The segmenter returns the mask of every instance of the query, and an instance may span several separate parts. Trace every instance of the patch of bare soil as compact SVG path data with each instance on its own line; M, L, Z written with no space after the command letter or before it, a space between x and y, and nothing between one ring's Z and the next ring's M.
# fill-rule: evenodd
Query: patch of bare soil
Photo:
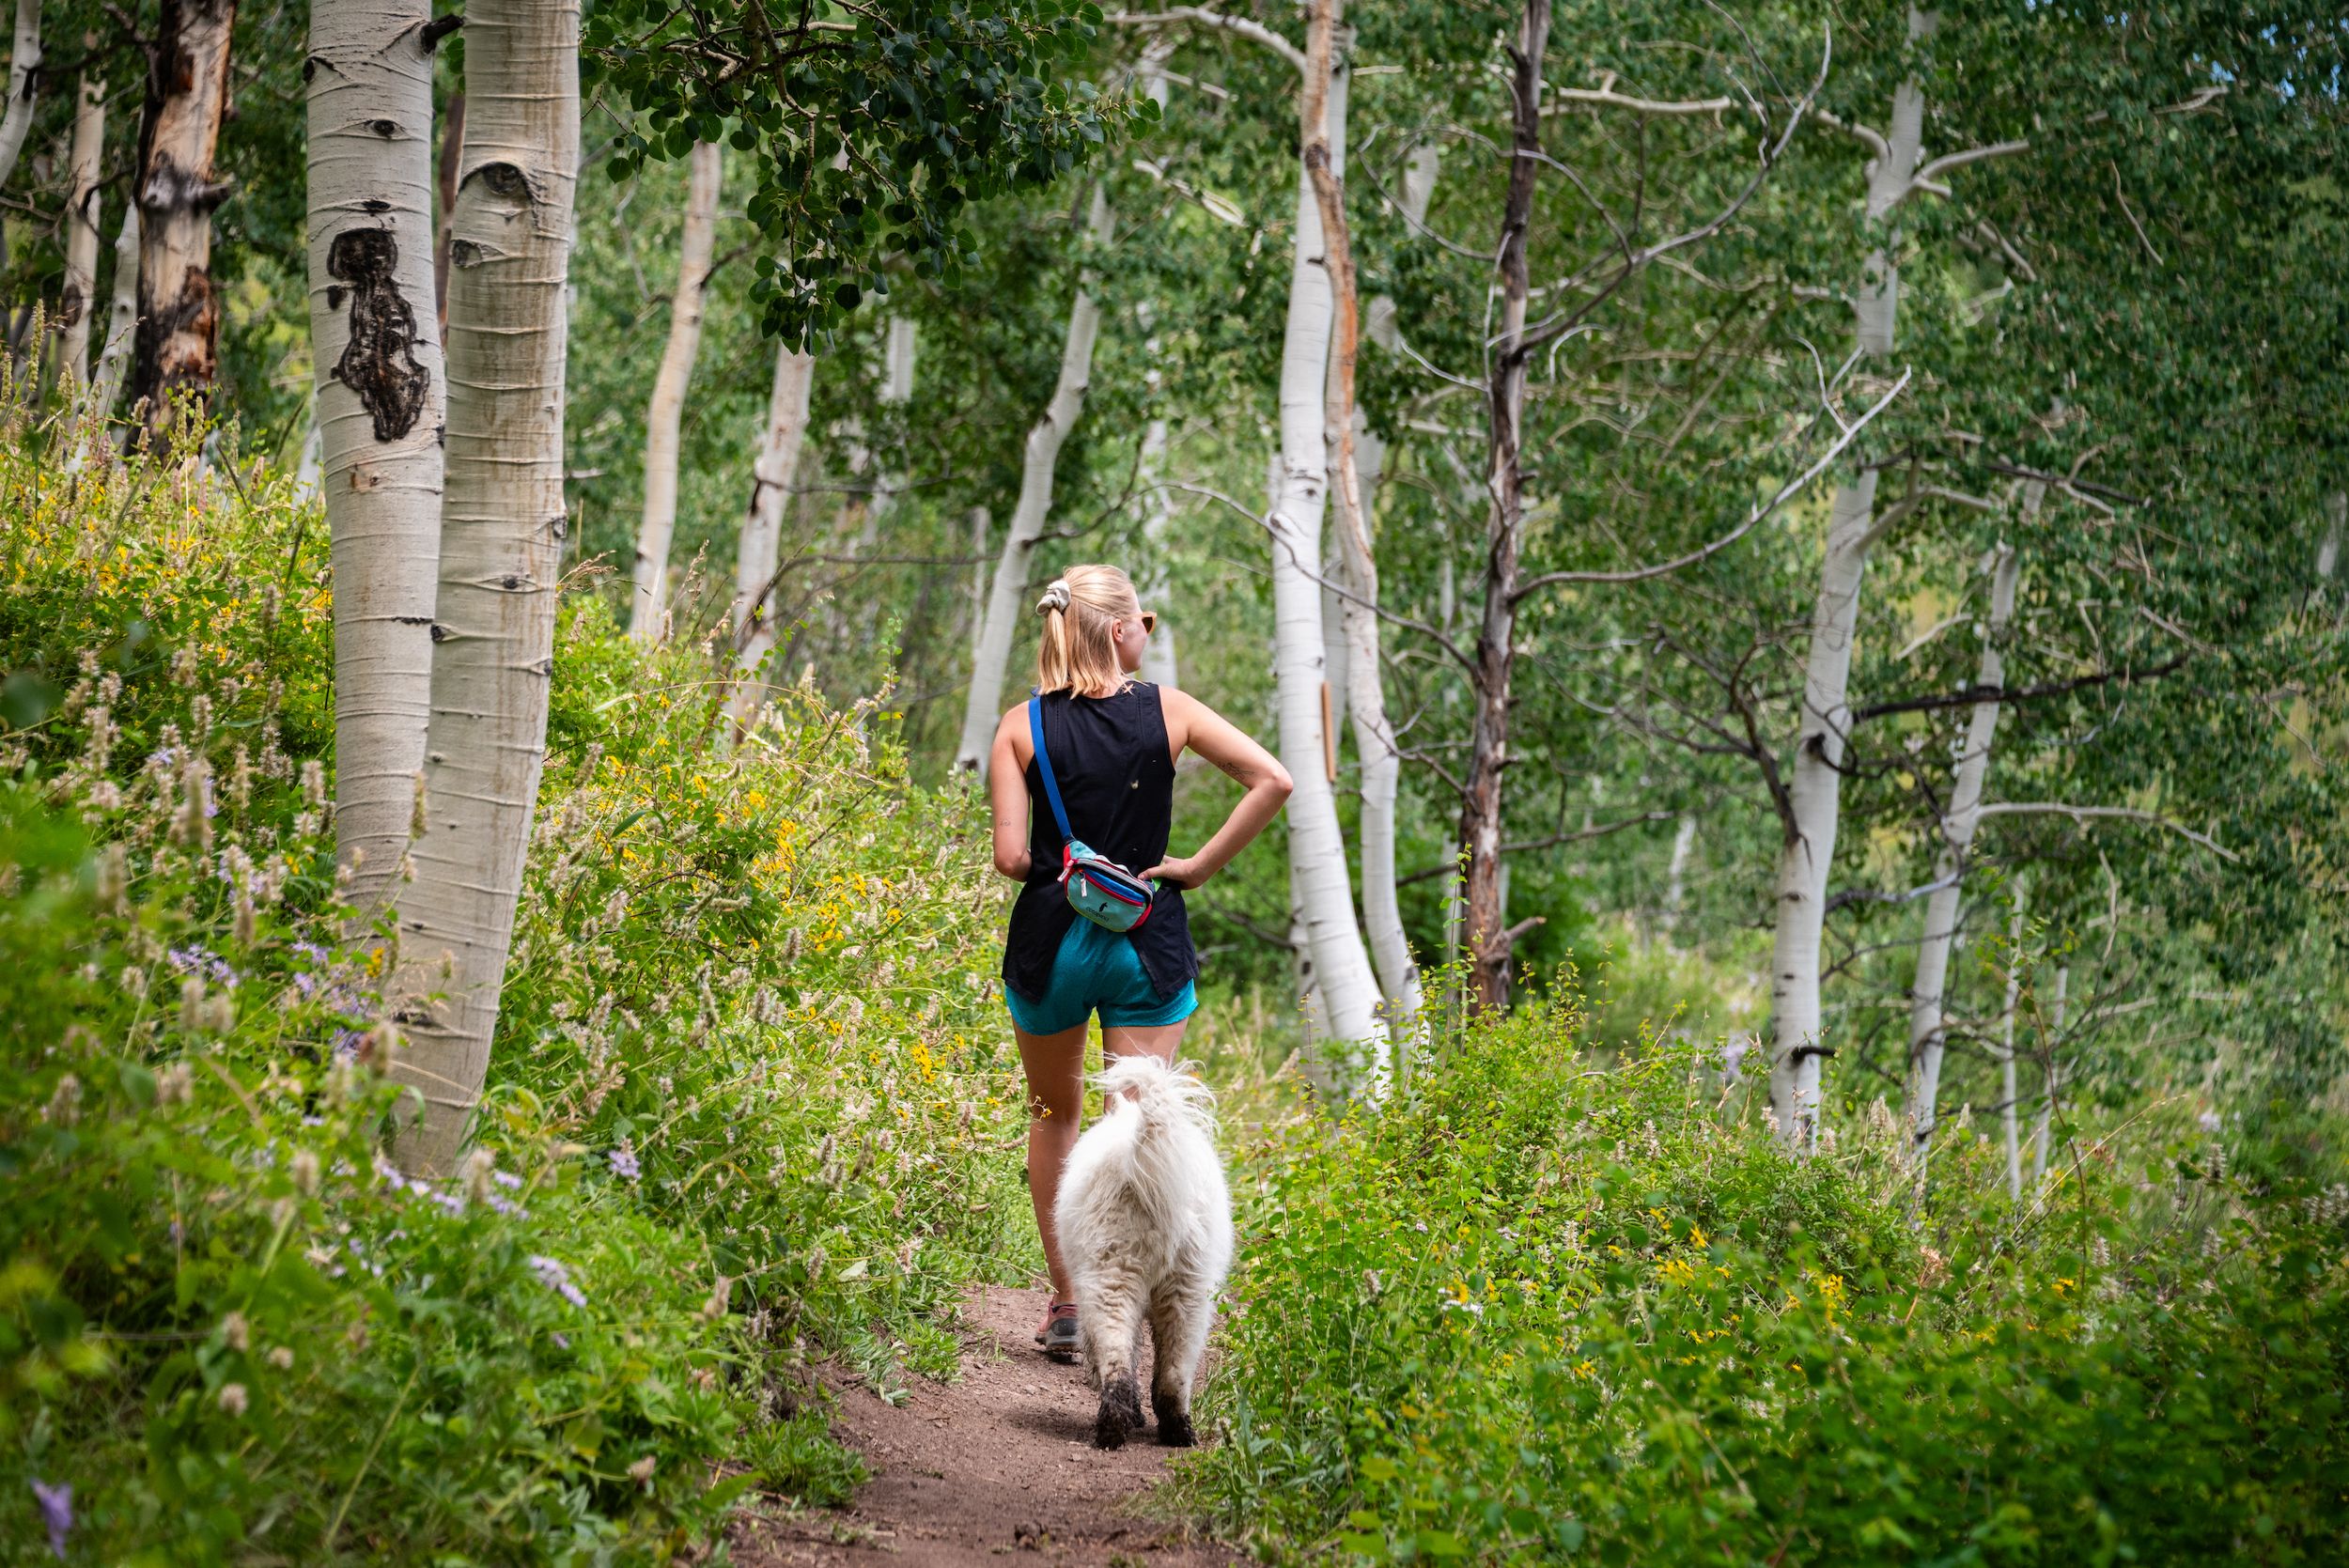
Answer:
M1246 1560L1228 1548L1190 1537L1137 1508L1174 1452L1155 1445L1155 1427L1119 1452L1100 1452L1090 1443L1097 1399L1079 1368L1050 1362L1032 1342L1046 1299L1043 1290L988 1286L965 1302L967 1333L960 1382L941 1386L918 1380L904 1405L893 1407L851 1378L830 1378L839 1403L836 1434L863 1455L873 1476L848 1510L745 1520L732 1540L734 1560L747 1568L895 1564L915 1568L996 1568L1022 1559L1083 1568L1225 1568Z

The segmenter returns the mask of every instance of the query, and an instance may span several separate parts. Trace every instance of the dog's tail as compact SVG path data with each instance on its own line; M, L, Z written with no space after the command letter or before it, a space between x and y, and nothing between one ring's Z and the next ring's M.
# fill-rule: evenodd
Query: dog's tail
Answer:
M1140 1053L1115 1057L1092 1081L1105 1095L1105 1110L1114 1110L1122 1098L1139 1110L1143 1128L1169 1126L1188 1120L1212 1140L1215 1133L1214 1093L1199 1079L1194 1061L1173 1064L1155 1055Z

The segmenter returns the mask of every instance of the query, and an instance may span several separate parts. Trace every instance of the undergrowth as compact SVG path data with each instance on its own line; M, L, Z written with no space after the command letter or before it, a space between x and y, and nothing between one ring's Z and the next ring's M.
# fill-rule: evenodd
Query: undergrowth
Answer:
M76 475L13 455L0 473L0 1558L100 1562L650 1562L708 1544L746 1494L833 1502L860 1478L855 1458L831 1442L810 1359L842 1357L891 1398L908 1374L952 1367L948 1306L967 1281L1015 1264L1018 1102L988 991L1000 908L963 800L911 786L883 702L838 713L794 691L754 733L724 744L707 649L631 645L589 594L565 599L547 772L479 1147L457 1180L407 1181L377 1154L396 1089L379 1070L398 1041L378 994L383 931L348 936L331 852L331 588L318 508L260 469L94 465Z
M1446 1041L1389 1106L1278 1129L1244 1152L1242 1258L1206 1406L1222 1440L1184 1471L1181 1500L1270 1560L1788 1563L2300 1562L2336 1560L2349 1421L2349 1192L2253 1192L2226 1178L2221 1148L2181 1106L2154 1109L2120 1137L2082 1137L2045 1190L2012 1208L1995 1179L1993 1151L1956 1120L1942 1141L1934 1204L1917 1211L1900 1130L1879 1103L1812 1161L1795 1161L1722 1080L1714 1052L1655 1037L1599 1066L1573 1048L1589 1029L1563 986L1561 998Z

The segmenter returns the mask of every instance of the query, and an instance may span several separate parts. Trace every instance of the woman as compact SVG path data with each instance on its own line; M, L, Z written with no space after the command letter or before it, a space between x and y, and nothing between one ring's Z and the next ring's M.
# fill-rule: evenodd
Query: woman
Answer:
M1173 1062L1195 1001L1197 969L1182 893L1214 876L1278 815L1293 785L1274 756L1208 707L1180 691L1133 680L1157 617L1142 609L1127 574L1112 566L1075 566L1049 586L1035 608L1044 620L1036 678L1046 748L1074 835L1097 852L1157 883L1148 915L1130 931L1118 934L1077 916L1062 892L1063 837L1044 800L1026 704L1006 712L993 740L989 768L995 868L1024 883L1010 919L1002 974L1029 1092L1028 1181L1054 1294L1036 1339L1056 1360L1076 1358L1077 1314L1052 1218L1062 1172L1079 1133L1087 1018L1098 1012L1107 1056L1147 1052ZM1242 784L1247 792L1220 831L1191 857L1167 858L1175 762L1189 748Z

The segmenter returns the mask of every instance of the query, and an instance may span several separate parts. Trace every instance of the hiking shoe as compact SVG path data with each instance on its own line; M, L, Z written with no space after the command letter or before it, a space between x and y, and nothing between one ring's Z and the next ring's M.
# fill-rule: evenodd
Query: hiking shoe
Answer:
M1050 1322L1039 1338L1048 1358L1059 1363L1073 1364L1078 1360L1080 1341L1077 1309L1074 1303L1055 1303Z

